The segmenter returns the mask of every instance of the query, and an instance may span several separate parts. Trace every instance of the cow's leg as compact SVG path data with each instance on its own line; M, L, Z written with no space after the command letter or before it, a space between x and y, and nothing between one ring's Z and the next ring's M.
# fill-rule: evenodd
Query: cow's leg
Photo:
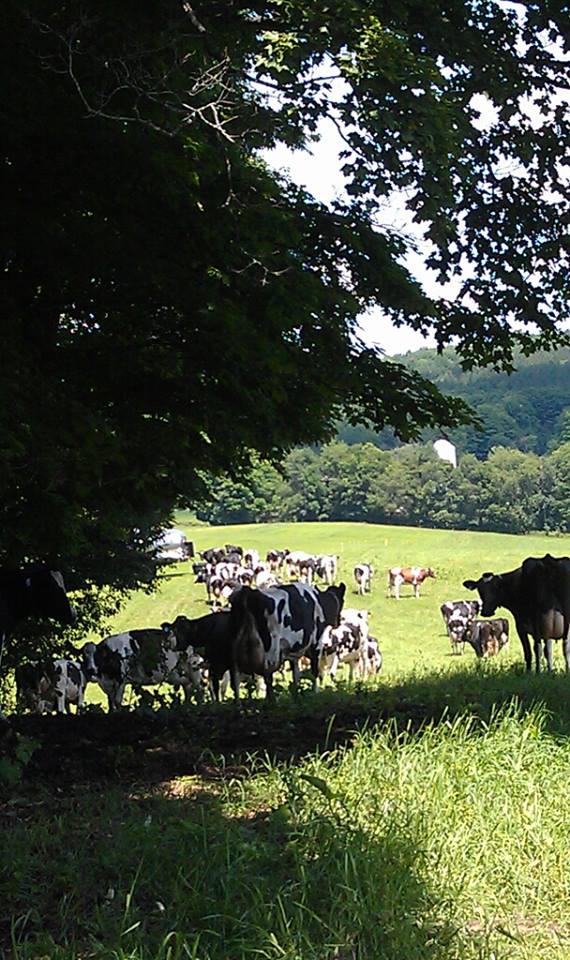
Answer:
M541 638L535 636L533 637L534 645L535 667L537 674L541 672L541 665L542 649Z
M570 672L570 620L568 623L564 622L564 628L562 644L566 668L566 673Z
M234 664L230 669L230 680L231 686L233 691L236 704L240 703L239 702L240 696L240 673L238 669Z
M84 706L85 692L85 688L80 687L78 691L77 704L77 713L82 712Z
M516 626L520 641L523 648L523 652L526 668L527 672L532 670L532 655L528 633L523 626L516 622Z
M292 674L292 678L293 692L296 694L298 691L300 676L299 664L297 659L292 659L289 661L291 668Z
M554 665L553 662L553 642L552 638L545 638L544 641L544 651L547 663L547 668L548 672L553 672Z
M273 678L273 673L270 671L266 671L264 675L264 679L266 688L266 701L274 701Z

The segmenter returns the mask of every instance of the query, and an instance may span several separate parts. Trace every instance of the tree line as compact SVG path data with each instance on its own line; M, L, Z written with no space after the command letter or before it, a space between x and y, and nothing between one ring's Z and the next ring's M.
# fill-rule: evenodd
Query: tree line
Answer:
M247 480L218 479L210 484L209 499L197 511L198 518L216 524L292 521L352 521L515 533L535 531L570 532L570 442L565 442L544 457L505 447L495 447L484 461L471 454L462 455L456 468L438 458L431 444L402 446L390 451L380 449L370 443L348 445L340 441L320 448L302 447L294 450L285 458L281 470L265 462L258 462Z

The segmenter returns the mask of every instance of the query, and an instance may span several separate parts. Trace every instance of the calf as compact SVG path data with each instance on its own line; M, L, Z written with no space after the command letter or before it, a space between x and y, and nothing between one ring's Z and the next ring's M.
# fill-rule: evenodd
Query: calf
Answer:
M315 560L315 573L329 586L333 584L337 577L338 559L336 555L318 555Z
M232 657L234 670L264 676L267 698L273 697L273 676L285 659L290 661L293 672L293 683L297 688L299 677L298 659L306 653L310 658L315 685L318 674L318 642L326 626L338 626L346 588L344 583L321 591L303 583L295 583L266 590L253 590L244 586L232 599L232 620L234 628L233 652Z
M367 670L369 674L375 674L381 671L383 663L383 657L377 640L371 636L368 636L367 645L367 657L368 663Z
M58 713L71 713L71 705L75 704L78 711L83 708L85 689L88 680L81 663L65 659L57 659L51 662L31 662L19 665L15 671L15 677L18 703L22 707L26 707L41 714L56 708Z
M84 663L90 679L96 679L108 698L109 710L113 711L121 707L126 685L131 684L137 691L141 686L169 683L175 687L182 686L187 697L191 689L202 689L202 660L190 646L181 646L168 629L151 629L132 630L103 639L99 644L89 643L83 646Z
M456 600L454 601L445 601L440 608L451 643L452 653L462 655L464 651L467 630L470 623L477 617L481 609L481 602L477 600Z
M503 647L508 646L509 634L509 625L506 617L487 620L472 620L467 628L466 639L473 647L477 656L481 658L486 658L497 655Z
M392 567L388 572L388 595L400 599L400 587L404 584L409 584L413 586L414 596L417 600L420 596L420 586L427 577L436 578L435 571L430 567L426 568L422 567Z
M354 576L357 586L357 592L361 595L371 591L371 581L374 573L373 568L369 563L359 563L354 568Z

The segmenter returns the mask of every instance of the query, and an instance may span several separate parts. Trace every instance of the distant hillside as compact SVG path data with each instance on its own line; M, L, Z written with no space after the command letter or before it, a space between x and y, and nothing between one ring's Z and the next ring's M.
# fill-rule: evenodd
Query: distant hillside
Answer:
M471 452L480 458L485 458L491 448L497 446L513 447L523 451L541 454L557 445L565 426L565 411L570 410L570 348L564 348L555 352L538 354L528 358L517 356L515 373L509 375L488 370L462 371L454 351L448 350L440 356L434 349L425 349L392 358L416 370L439 387L442 392L465 399L485 423L485 431L480 433L471 428L461 428L448 434L462 452ZM386 450L398 444L390 430L379 433L343 424L339 426L339 439L349 444L369 441ZM423 439L431 439L436 436L436 432L426 432Z

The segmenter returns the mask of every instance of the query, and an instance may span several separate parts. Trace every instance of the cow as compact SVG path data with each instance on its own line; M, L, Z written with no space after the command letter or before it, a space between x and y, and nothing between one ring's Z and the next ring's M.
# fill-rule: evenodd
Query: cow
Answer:
M239 671L264 676L267 699L273 698L273 675L286 659L290 662L293 673L293 684L297 689L299 678L298 659L305 654L310 657L315 688L318 675L318 642L326 626L338 626L346 589L344 584L330 587L323 591L304 583L294 583L265 590L253 590L245 586L233 596L231 614L234 633L232 659L239 691Z
M213 565L225 561L227 554L226 550L223 548L210 548L199 552L199 555L202 560Z
M137 690L142 686L166 683L182 687L187 697L192 687L200 692L203 681L202 658L196 654L192 647L181 645L166 623L164 628L135 629L105 638L99 644L88 643L83 646L83 659L89 679L96 679L107 696L110 712L121 708L126 685L130 684Z
M245 548L243 555L243 565L247 567L255 569L258 566L260 558L259 553L256 549L252 548Z
M367 642L367 662L368 660L367 671L370 674L375 674L381 671L383 663L383 657L379 647L378 641L373 637L369 635Z
M73 625L76 621L76 612L66 593L63 577L61 573L46 566L42 566L16 571L0 570L0 663L5 642L20 622L31 616L40 618L44 617L55 620L65 625Z
M290 551L273 549L268 551L266 555L266 561L269 565L270 570L275 573L281 570Z
M466 580L463 585L469 590L477 590L482 601L482 616L486 618L493 617L498 607L503 607L512 613L523 651L527 671L532 670L532 655L529 638L529 634L533 637L536 673L541 671L541 642L543 642L549 672L553 669L553 657L552 640L562 638L566 669L570 672L570 647L568 636L570 593L570 559L547 556L543 558L526 558L519 568L500 574L486 572L477 580Z
M320 555L315 558L315 574L328 585L332 585L335 581L337 577L338 559L336 555Z
M285 560L290 578L296 577L311 585L313 574L315 567L316 558L312 555L304 551L291 551L286 556Z
M506 617L486 620L478 619L470 621L466 631L465 638L474 649L477 657L486 658L497 655L503 647L508 646L509 636L509 625Z
M453 601L446 601L441 605L440 610L451 642L452 654L462 655L464 651L464 646L467 639L466 635L469 623L477 617L481 610L481 600L455 600Z
M354 576L357 586L357 592L361 595L371 592L371 582L374 571L372 566L367 563L359 563L354 568Z
M437 578L435 572L431 567L393 567L388 570L388 595L400 599L400 589L402 584L409 584L413 586L414 596L418 600L420 596L420 586L427 577Z
M220 697L220 683L225 680L225 675L229 673L236 701L239 697L239 679L234 668L232 656L233 651L234 625L229 610L192 619L180 614L171 624L163 624L164 629L175 636L177 647L184 649L190 647L201 652L208 666L210 685L213 697L217 702Z
M368 670L368 632L364 633L358 623L342 621L338 627L326 626L318 642L318 678L323 681L326 670L330 673L331 679L335 679L337 670L340 665L347 664L349 669L349 682L353 681L355 670L361 677L366 678Z
M88 679L81 663L66 659L57 659L51 662L32 661L28 663L17 665L15 672L15 678L18 703L20 707L26 707L40 714L53 710L55 705L58 713L71 713L71 705L76 704L78 712L83 708L85 690Z

